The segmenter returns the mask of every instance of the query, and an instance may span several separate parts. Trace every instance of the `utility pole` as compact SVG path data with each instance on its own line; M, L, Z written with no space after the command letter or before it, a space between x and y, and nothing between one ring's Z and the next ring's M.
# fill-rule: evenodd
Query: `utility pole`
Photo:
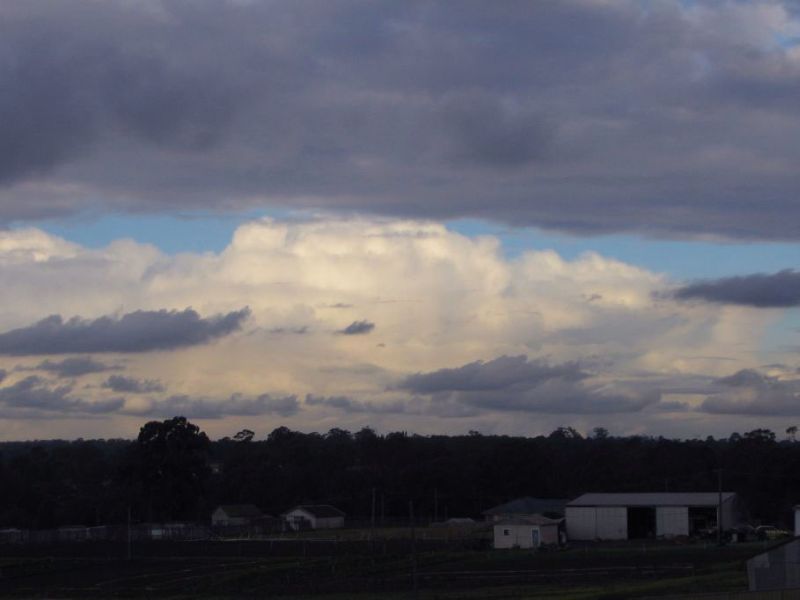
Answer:
M723 505L722 468L717 469L718 481L718 505L717 540L719 546L723 545Z
M375 529L376 521L376 488L372 486L371 507L371 526L373 534Z
M127 560L130 561L132 557L131 538L131 508L128 504L127 517Z
M416 536L415 524L414 517L413 500L409 502L409 515L411 526L412 563L412 589L415 598L418 594L417 567L417 559Z

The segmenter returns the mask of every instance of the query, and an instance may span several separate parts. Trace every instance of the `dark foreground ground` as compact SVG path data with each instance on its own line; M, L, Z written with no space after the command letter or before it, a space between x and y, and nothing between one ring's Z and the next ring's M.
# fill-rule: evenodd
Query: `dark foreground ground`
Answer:
M6 547L0 560L0 596L27 598L217 598L239 597L280 598L404 598L415 597L428 599L499 598L607 599L746 590L745 560L764 549L763 544L741 544L719 548L710 544L591 546L549 552L427 549L418 547L416 555L407 548L389 548L365 542L358 553L345 552L331 544L318 546L312 541L291 551L263 541L241 542L157 542L132 547L132 559L126 559L127 548L86 544L30 549L19 548L16 556Z

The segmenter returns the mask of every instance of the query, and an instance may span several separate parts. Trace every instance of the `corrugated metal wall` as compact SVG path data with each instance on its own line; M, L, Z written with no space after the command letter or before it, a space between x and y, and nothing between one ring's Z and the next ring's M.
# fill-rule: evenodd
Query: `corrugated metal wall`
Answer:
M656 534L659 536L689 536L689 511L688 507L656 507Z
M603 540L618 540L627 539L627 507L597 507L596 511L597 529L597 538Z
M597 535L596 516L594 507L566 507L565 511L567 534L568 539L580 541L596 539Z
M585 540L618 540L627 539L627 507L566 507L567 535L569 539L578 541Z

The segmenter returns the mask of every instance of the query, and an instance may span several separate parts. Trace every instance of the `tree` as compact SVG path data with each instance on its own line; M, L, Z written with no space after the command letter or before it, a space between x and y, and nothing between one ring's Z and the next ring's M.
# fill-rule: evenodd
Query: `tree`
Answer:
M202 503L205 481L209 474L208 459L209 439L198 427L180 415L162 422L150 421L142 427L133 448L135 472L143 489L148 519L194 519L198 517L197 510Z
M583 439L580 433L572 427L566 426L567 427L561 426L549 434L551 435L547 436L551 439Z
M774 443L776 438L775 433L768 429L758 428L744 434L744 439L756 443L762 443L767 444Z
M605 439L609 438L609 432L606 428L602 427L596 427L592 429L591 437L595 439Z
M243 429L234 436L233 440L237 442L250 442L254 436L254 432L248 429Z
M796 435L798 431L798 426L796 425L792 425L786 429L786 433L792 442L796 442Z

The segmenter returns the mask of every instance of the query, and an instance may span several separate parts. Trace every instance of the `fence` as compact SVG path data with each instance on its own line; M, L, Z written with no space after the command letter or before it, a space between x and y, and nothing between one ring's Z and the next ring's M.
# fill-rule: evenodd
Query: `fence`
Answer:
M800 600L800 588L782 590L729 592L722 593L682 594L678 596L660 596L656 598L659 600ZM643 600L657 600L654 596L652 599L648 598L640 599Z

